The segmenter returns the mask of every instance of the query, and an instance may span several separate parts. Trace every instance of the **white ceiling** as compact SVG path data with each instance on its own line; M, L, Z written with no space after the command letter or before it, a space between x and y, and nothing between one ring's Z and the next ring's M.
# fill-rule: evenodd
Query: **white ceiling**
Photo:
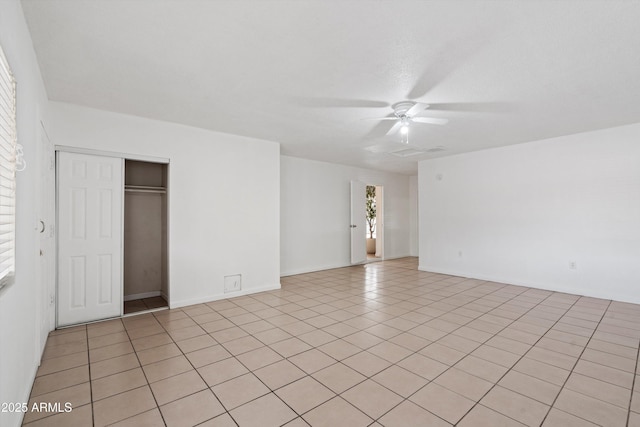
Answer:
M279 142L282 154L404 173L415 173L417 160L627 124L640 121L640 1L590 1L473 1L235 0L21 0L50 99ZM403 158L382 152L402 148L399 135L384 136L393 123L362 120L392 114L391 104L406 99L432 104L424 115L449 118L447 126L421 125L411 128L411 146L422 149L443 146L446 151Z

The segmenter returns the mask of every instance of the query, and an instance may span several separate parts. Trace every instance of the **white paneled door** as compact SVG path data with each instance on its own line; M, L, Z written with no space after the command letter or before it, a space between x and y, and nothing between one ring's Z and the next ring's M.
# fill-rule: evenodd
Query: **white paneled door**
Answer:
M122 228L123 206L123 159L111 157L58 152L58 295L57 326L63 326L120 316L122 312Z
M364 263L366 259L366 184L358 181L351 181L351 221L350 225L351 231L351 264L357 264Z

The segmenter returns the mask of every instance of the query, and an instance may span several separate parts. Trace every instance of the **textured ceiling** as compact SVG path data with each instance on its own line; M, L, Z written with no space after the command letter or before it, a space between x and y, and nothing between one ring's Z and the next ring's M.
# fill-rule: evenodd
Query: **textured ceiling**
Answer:
M406 1L298 0L292 1L139 0L21 0L50 99L279 142L282 154L404 173L415 173L417 160L598 129L640 121L640 1L461 1ZM432 105L423 115L450 119L446 126L420 125L411 127L410 146L421 149L443 146L445 151L403 158L384 152L402 148L399 135L384 136L393 123L362 120L392 114L391 104L408 99Z

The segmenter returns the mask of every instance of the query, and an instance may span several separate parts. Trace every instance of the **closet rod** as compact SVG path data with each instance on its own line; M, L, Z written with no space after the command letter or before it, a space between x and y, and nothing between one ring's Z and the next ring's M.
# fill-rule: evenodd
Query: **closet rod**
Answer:
M166 187L162 186L153 186L135 185L125 184L125 189L133 189L152 190L166 190Z
M166 190L162 189L141 189L125 188L125 192L136 193L149 193L166 194Z

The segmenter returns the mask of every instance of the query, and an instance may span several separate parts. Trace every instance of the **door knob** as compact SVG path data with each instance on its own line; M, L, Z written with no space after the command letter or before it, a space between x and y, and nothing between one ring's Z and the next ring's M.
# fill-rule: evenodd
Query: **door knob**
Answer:
M41 228L39 232L42 233L44 233L45 229L45 222L41 220L38 222L40 222Z

